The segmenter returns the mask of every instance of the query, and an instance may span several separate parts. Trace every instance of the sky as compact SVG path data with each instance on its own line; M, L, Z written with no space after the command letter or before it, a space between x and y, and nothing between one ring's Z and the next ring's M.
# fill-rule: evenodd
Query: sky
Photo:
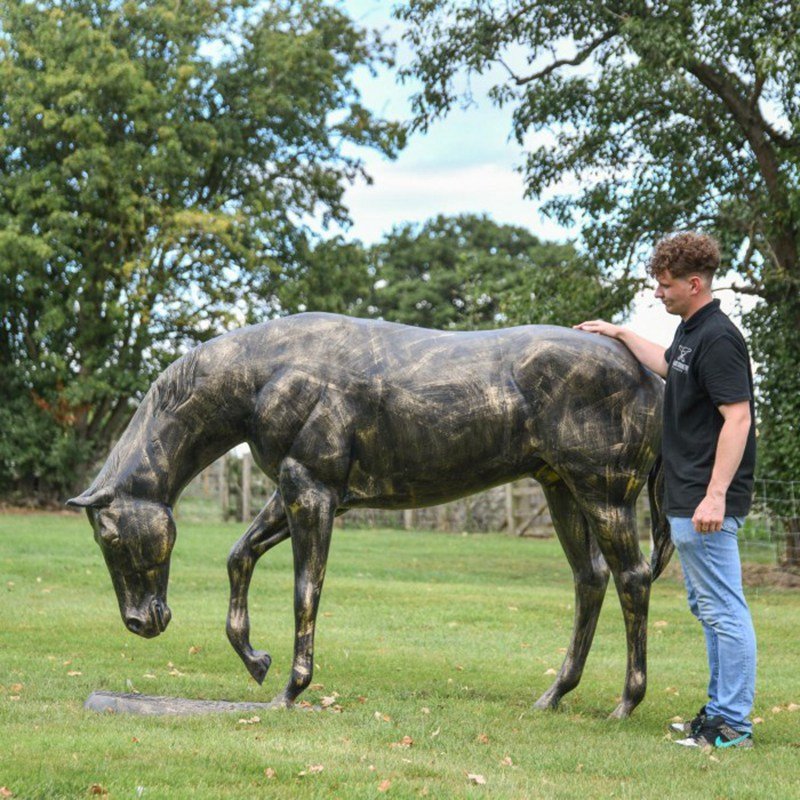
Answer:
M446 118L433 124L425 135L415 133L394 162L367 149L360 152L374 183L370 186L360 183L349 189L345 197L354 223L346 234L369 244L381 239L393 226L405 222L421 222L438 214L485 213L498 223L524 226L543 239L564 241L578 236L577 229L565 229L539 213L541 202L524 198L524 184L518 168L524 161L524 151L511 137L511 109L494 108L485 93L490 83L479 80L471 82L476 104L468 109L453 109ZM386 69L373 79L364 69L356 78L366 107L386 118L405 120L411 116L409 99L414 87L397 83L394 75ZM637 296L631 314L624 324L644 336L665 346L670 344L679 319L666 313L650 288ZM391 18L392 3L385 0L340 0L340 5L360 26L381 30L387 39L398 43L398 63L409 63L410 53L400 40L403 26ZM724 310L736 319L739 315L733 291L716 292ZM567 181L552 190L550 194L577 193L580 188L576 181Z

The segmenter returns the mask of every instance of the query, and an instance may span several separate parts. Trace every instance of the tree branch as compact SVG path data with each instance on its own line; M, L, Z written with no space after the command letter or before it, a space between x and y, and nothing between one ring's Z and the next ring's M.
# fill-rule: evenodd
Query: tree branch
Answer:
M611 30L594 40L586 47L577 53L575 57L571 59L558 59L543 69L527 77L522 77L518 75L506 64L500 59L497 60L506 68L512 78L519 87L545 77L563 66L576 66L585 62L593 52L603 44L611 39L617 34L617 30Z

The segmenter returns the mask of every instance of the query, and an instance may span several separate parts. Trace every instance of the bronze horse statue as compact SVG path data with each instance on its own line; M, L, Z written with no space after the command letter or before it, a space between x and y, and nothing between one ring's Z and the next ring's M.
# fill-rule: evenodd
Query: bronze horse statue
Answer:
M315 624L335 515L356 507L399 509L442 503L528 475L543 485L555 528L574 574L576 603L572 639L554 684L537 700L536 708L553 708L580 680L609 578L613 574L625 622L628 654L624 692L613 716L626 717L644 696L646 681L646 628L650 585L673 551L660 500L661 379L642 368L624 346L607 338L559 327L531 326L476 332L445 332L313 312L242 328L200 345L167 368L153 384L92 486L69 504L85 507L110 572L124 622L130 631L148 638L162 633L171 617L166 601L170 555L177 535L171 509L186 484L202 469L237 444L247 442L259 467L277 484L277 490L233 548L228 561L231 594L227 622L227 637L252 676L261 684L272 661L267 653L253 649L249 641L248 590L255 563L272 547L290 537L294 556L295 643L291 677L273 702L277 706L290 706L311 681ZM645 482L649 483L655 545L650 566L640 552L633 506Z

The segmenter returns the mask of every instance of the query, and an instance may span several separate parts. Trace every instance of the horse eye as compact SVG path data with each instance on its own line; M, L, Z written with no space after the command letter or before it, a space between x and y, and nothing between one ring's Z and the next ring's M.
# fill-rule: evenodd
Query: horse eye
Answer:
M113 547L120 545L121 540L119 533L115 530L109 530L107 527L101 530L99 535L104 544Z

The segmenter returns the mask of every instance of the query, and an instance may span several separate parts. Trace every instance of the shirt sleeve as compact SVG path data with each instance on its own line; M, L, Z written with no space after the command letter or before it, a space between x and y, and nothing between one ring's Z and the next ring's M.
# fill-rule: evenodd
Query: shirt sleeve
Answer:
M700 359L696 362L698 383L705 389L715 406L735 403L752 399L749 374L749 360L745 344L735 336L725 333L713 341L704 351Z

